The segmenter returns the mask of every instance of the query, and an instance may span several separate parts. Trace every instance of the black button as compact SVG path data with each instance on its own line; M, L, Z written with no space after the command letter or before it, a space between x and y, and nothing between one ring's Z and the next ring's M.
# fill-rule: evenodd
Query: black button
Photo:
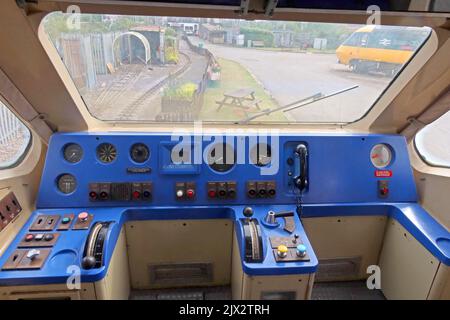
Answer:
M47 234L44 236L44 240L46 241L50 241L54 239L54 235L52 234Z

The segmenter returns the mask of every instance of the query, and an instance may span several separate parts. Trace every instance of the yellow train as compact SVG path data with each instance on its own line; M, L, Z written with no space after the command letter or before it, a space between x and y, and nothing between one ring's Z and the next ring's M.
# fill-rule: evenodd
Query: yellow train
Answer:
M403 65L407 63L421 43L421 39L423 39L423 34L427 32L426 28L412 28L402 28L368 25L358 29L337 48L336 53L340 64L348 65L352 71L360 73L373 72L381 72L395 75Z

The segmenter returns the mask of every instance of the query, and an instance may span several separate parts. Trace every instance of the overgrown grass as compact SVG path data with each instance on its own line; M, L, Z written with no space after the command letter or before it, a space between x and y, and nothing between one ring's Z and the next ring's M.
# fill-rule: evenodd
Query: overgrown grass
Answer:
M218 60L221 67L221 78L218 87L212 88L208 88L205 93L203 107L200 113L200 120L217 121L237 121L246 118L244 109L224 105L219 111L217 111L218 105L215 101L221 101L224 97L223 93L244 88L252 88L255 92L255 96L257 100L262 100L260 106L262 110L269 108L272 109L278 107L277 102L266 93L263 88L244 67L234 61L219 58ZM255 121L278 121L287 122L287 119L282 112L275 112L275 113L255 119ZM251 107L247 112L250 116L260 111L255 107Z

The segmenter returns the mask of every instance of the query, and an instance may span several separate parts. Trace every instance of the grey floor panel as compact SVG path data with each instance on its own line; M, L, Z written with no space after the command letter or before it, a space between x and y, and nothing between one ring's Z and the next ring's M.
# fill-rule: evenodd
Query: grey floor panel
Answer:
M385 300L385 298L381 291L382 290L369 290L366 285L366 281L351 281L347 282L332 282L314 283L312 294L312 300Z
M190 288L168 289L142 290L132 290L130 298L132 300L231 300L231 287L223 287L210 287Z
M200 287L172 289L138 290L132 290L130 298L132 300L231 300L231 288L227 286L222 287ZM366 281L352 281L350 282L331 282L315 283L312 292L312 300L384 300L385 298L380 290L369 290L366 286Z

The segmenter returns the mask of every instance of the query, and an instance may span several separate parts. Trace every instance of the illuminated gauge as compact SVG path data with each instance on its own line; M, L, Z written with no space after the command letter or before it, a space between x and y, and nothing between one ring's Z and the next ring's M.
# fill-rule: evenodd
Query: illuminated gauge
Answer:
M208 164L213 171L222 172L226 172L232 169L232 168L236 162L236 155L235 151L232 146L225 143L219 143L212 146L208 153Z
M75 143L70 143L65 146L63 151L64 157L65 160L71 163L76 163L80 161L83 155L83 151L80 145L79 145Z
M59 191L65 194L69 194L75 191L77 184L76 179L73 175L69 174L64 174L60 176L59 176L57 180L57 186Z
M384 144L376 144L372 149L370 155L371 161L373 165L377 168L382 168L386 167L391 163L392 159L392 152L390 147Z
M251 163L257 166L261 167L266 166L271 163L272 157L271 159L272 154L270 145L269 145L265 143L259 143L255 145L254 145L250 151L250 159Z
M116 159L117 155L117 151L114 145L113 145L109 143L101 143L97 148L97 157L101 162L105 163L109 163L113 162Z
M142 163L148 160L150 156L150 151L148 147L145 144L141 143L136 143L131 147L130 154L132 160L138 163Z

